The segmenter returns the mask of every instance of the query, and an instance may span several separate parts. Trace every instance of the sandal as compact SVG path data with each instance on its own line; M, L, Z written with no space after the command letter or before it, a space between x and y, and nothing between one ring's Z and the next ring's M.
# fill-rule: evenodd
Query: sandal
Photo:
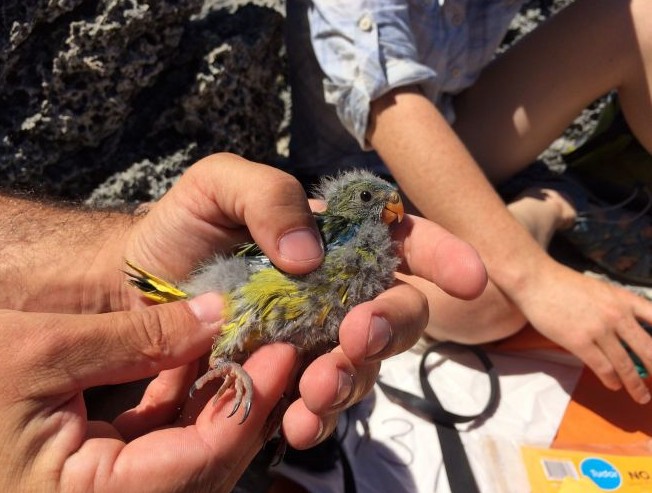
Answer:
M646 213L652 208L652 194L647 187L639 186L622 202L615 204L609 204L595 196L580 183L567 173L562 174L553 172L544 163L537 163L520 173L510 180L498 190L504 198L514 198L520 191L533 186L557 190L571 200L578 212L574 225L569 229L558 231L558 235L564 238L584 257L593 263L615 280L631 284L648 287L652 286L652 217ZM634 204L644 204L636 210L629 209Z

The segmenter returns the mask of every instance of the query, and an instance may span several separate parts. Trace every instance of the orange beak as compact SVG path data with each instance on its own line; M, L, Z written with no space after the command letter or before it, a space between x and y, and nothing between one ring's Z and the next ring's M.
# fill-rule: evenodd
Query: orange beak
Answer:
M382 212L382 221L386 224L390 224L396 220L400 223L402 221L404 214L404 207L400 196L397 191L392 191L390 194L384 208Z

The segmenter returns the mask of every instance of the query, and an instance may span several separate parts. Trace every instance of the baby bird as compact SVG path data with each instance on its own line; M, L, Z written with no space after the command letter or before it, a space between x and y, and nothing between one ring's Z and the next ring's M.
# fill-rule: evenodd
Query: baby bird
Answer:
M230 416L235 414L244 401L244 410L241 422L245 421L251 409L253 390L252 380L241 365L252 352L262 345L279 341L292 344L298 349L306 365L316 357L329 351L337 345L339 326L347 312L357 304L373 299L393 283L395 270L399 262L390 235L389 224L403 219L404 210L400 196L392 185L367 171L355 170L322 179L317 189L317 196L326 202L326 210L315 215L325 248L325 259L320 267L307 275L289 275L277 269L255 244L247 244L233 256L218 255L204 264L184 282L177 286L157 277L128 261L127 265L138 274L128 273L131 284L141 290L148 299L163 303L193 297L208 291L220 291L225 298L225 321L213 345L209 360L209 370L195 382L190 394L212 380L222 378L223 382L215 397L215 402L231 387L237 392Z

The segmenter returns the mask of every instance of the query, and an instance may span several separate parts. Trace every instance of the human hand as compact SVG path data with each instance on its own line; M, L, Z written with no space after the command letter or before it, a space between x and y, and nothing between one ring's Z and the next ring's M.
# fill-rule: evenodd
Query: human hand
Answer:
M136 380L195 363L210 345L219 325L221 297L210 292L189 302L178 302L137 310L94 315L80 315L0 311L0 323L4 344L0 366L3 377L0 381L0 443L2 460L1 491L229 491L263 443L268 416L284 392L296 359L291 347L279 344L262 348L246 362L245 368L253 376L256 404L243 425L226 417L230 410L228 405L210 403L195 411L192 422L186 418L186 409L166 426L124 439L130 432L128 416L113 423L87 421L82 392L86 388Z
M233 155L216 155L203 160L188 171L176 186L157 203L152 205L148 214L127 235L122 257L129 258L165 277L174 278L184 277L197 263L217 250L231 250L233 246L248 239L247 225L254 239L277 266L294 273L309 272L322 260L322 251L312 231L314 222L299 183L288 175L272 168L252 163ZM379 360L410 348L420 335L427 319L427 302L421 293L410 286L398 285L371 302L356 307L342 323L340 334L341 345L332 353L323 356L309 367L300 384L302 399L292 404L285 417L285 428L288 442L297 448L307 447L326 437L335 425L337 412L357 402L372 386L379 369ZM487 283L484 267L473 249L432 223L421 218L407 218L395 234L403 246L404 269L422 275L453 295L465 298L477 296ZM151 383L140 405L128 412L130 435L137 435L156 426L169 422L186 399L188 383L195 368L180 368L164 374ZM140 306L143 302L135 290L122 297L128 306ZM168 252L184 252L183 259ZM299 233L298 237L292 237L285 232Z
M617 390L624 386L636 402L647 403L650 393L623 346L623 342L635 351L649 371L652 360L652 339L638 321L650 324L652 320L652 303L623 288L582 274L550 259L530 275L524 277L512 298L506 298L504 292L491 285L477 301L467 302L464 306L457 300L452 299L431 283L419 278L408 280L426 294L431 305L439 308L435 313L431 312L427 332L438 339L473 344L489 342L513 335L529 323L544 336L574 354L592 370L609 389Z
M301 398L290 406L284 417L284 435L294 448L301 449L313 446L333 432L340 412L363 398L375 384L382 360L411 348L421 335L428 321L428 301L421 291L406 283L399 282L372 301L358 305L349 312L341 324L339 333L340 345L331 352L320 357L307 368L300 381ZM475 251L439 226L425 219L407 214L403 221L396 229L393 236L399 243L403 260L401 268L402 275L416 276L460 299L471 299L481 294L487 281L486 272Z
M652 370L652 338L641 326L640 321L652 324L652 303L625 289L579 273L560 264L548 270L524 291L521 308L532 325L545 336L576 355L595 373L607 388L617 390L623 386L635 401L644 404L650 402L650 391L639 375L632 361L621 343L625 343L637 353L647 370Z

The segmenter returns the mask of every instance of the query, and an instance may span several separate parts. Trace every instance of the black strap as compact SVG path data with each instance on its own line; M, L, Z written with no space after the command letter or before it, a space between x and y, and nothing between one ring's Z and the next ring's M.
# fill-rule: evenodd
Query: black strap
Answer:
M435 343L426 350L422 357L419 370L420 382L424 396L423 398L393 387L379 381L377 383L390 399L410 411L426 419L435 425L439 439L451 493L480 493L458 431L454 424L472 421L478 418L489 416L494 410L499 398L499 383L497 373L491 361L483 350L476 346L469 346L452 343ZM426 367L426 360L428 355L445 346L463 348L473 353L483 365L489 378L490 388L490 393L488 401L484 408L479 413L472 415L461 415L450 412L443 408L428 380L428 371Z
M339 456L343 471L344 493L357 493L357 489L355 481L352 467L348 459L341 442L338 439L337 443L339 447L340 456Z

